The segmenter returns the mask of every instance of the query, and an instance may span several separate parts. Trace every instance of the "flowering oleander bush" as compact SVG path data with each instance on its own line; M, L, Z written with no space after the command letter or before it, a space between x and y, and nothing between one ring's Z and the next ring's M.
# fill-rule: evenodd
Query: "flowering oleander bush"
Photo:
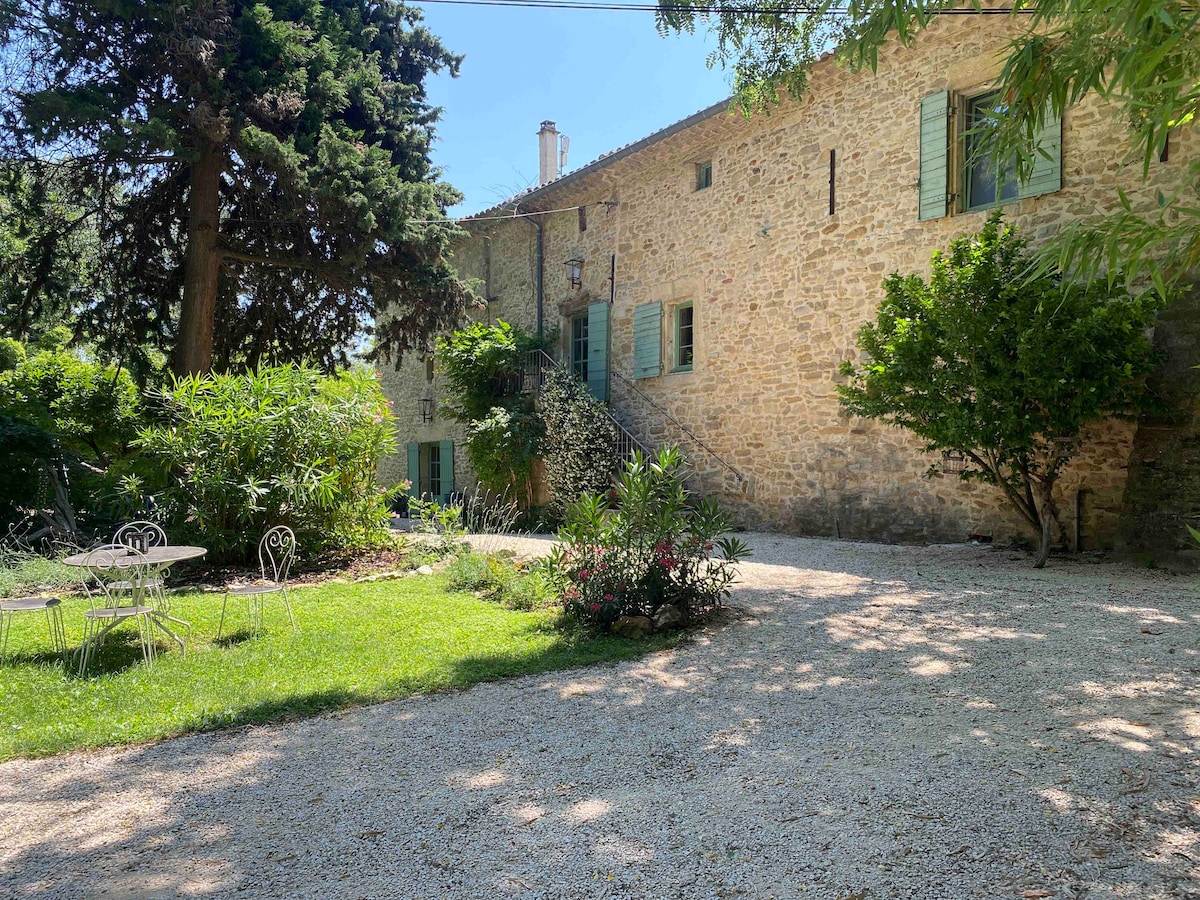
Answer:
M151 496L173 541L199 543L219 558L249 558L266 528L280 523L293 527L304 551L372 546L388 539L389 502L396 489L385 489L378 481L377 461L395 448L395 419L373 373L359 368L328 376L306 366L278 366L240 374L218 374L184 377L152 396L160 410L160 422L141 431L139 438L148 478L127 483L125 490L137 501Z
M689 620L721 604L736 576L736 564L750 554L743 541L728 536L729 524L713 499L695 499L683 485L682 456L677 448L667 448L651 459L636 455L608 495L588 494L568 506L559 545L547 564L557 576L566 613L582 622L605 625L622 616L653 616L663 605L673 605Z

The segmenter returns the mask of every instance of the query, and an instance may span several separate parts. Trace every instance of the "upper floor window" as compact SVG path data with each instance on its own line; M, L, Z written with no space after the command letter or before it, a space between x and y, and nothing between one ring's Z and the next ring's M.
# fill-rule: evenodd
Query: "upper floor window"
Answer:
M686 303L675 307L674 367L675 371L689 371L693 368L694 350L694 307L692 303Z
M1031 149L1032 169L1024 182L1017 180L1013 160L1001 160L983 143L988 137L977 129L1004 112L994 91L972 96L963 96L941 91L923 98L920 105L920 143L918 197L918 219L924 221L960 212L984 209L1011 201L1053 192L1062 187L1061 161L1062 121L1048 109Z
M711 186L713 182L713 164L711 160L697 164L696 169L696 191L705 189Z
M999 160L994 150L987 146L985 129L996 122L998 116L1005 113L998 94L994 92L965 100L966 127L963 138L965 166L963 176L965 208L971 210L986 208L1020 198L1020 187L1011 160Z

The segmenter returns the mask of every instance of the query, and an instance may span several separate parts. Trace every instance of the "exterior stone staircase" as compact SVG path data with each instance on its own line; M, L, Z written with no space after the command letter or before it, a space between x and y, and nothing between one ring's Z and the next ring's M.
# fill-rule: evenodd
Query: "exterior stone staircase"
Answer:
M606 407L606 416L617 431L617 440L613 452L613 469L618 472L632 457L635 451L645 456L652 456L666 443L678 444L686 460L698 453L706 455L742 485L748 483L745 475L721 457L698 436L661 405L646 394L632 380L610 367L611 379L620 384L623 397L629 402L638 404L642 412L650 411L650 417L663 424L672 434L673 439L666 442L657 442L647 437L639 438L634 432L633 422L636 417L621 405L610 402ZM513 387L523 392L535 393L540 391L548 370L564 371L562 365L540 349L528 353L520 378L521 384ZM685 483L693 493L699 493L700 485L695 467L689 463Z

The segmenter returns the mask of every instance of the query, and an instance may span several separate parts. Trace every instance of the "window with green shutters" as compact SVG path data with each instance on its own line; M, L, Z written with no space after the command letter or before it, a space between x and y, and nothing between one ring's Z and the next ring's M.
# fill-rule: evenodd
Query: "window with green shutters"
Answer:
M943 217L957 211L972 211L991 208L1016 200L1054 192L1061 188L1061 120L1048 108L1043 126L1037 135L1033 149L1033 170L1025 182L1016 181L1010 161L998 160L974 129L1002 111L995 92L965 97L942 91L922 98L920 110L920 174L918 188L918 219L922 221Z
M662 302L655 302L639 305L634 310L634 377L638 379L659 376L662 370Z

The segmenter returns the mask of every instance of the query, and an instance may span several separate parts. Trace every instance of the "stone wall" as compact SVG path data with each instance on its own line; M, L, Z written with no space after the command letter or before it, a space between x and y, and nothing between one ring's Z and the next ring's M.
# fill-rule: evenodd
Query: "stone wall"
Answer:
M587 300L613 298L611 359L613 412L647 443L679 442L688 453L705 491L718 497L746 527L886 540L959 540L975 534L1003 539L1026 531L993 488L925 475L934 461L908 433L843 415L835 397L838 363L856 357L855 332L876 313L883 277L893 271L926 273L931 252L983 224L985 212L962 213L923 223L917 220L919 103L933 90L971 91L996 78L1009 23L1004 18L945 17L908 48L893 46L882 51L877 74L849 72L829 62L819 65L804 99L748 121L736 113L718 115L665 137L580 179L542 189L523 211L588 204L585 231L575 211L544 215L546 327L560 329ZM1122 124L1097 102L1088 102L1063 117L1063 190L1007 205L1004 213L1036 243L1053 235L1062 224L1113 210L1120 184L1140 207L1153 205L1155 189L1173 184L1194 152L1195 137L1185 128L1146 184ZM1127 422L1096 427L1081 456L1062 480L1060 502L1069 535L1076 491L1083 491L1081 531L1084 547L1109 547L1116 539L1135 427ZM525 220L471 224L475 236L458 257L465 274L489 279L490 315L531 326L535 320L533 250L535 229ZM634 306L653 301L695 304L694 369L631 382ZM582 289L571 289L563 262L572 257L585 259ZM387 385L399 408L415 387L402 374ZM836 212L829 213L829 150L837 150ZM712 160L713 186L695 191L696 164ZM670 343L669 313L663 333Z

